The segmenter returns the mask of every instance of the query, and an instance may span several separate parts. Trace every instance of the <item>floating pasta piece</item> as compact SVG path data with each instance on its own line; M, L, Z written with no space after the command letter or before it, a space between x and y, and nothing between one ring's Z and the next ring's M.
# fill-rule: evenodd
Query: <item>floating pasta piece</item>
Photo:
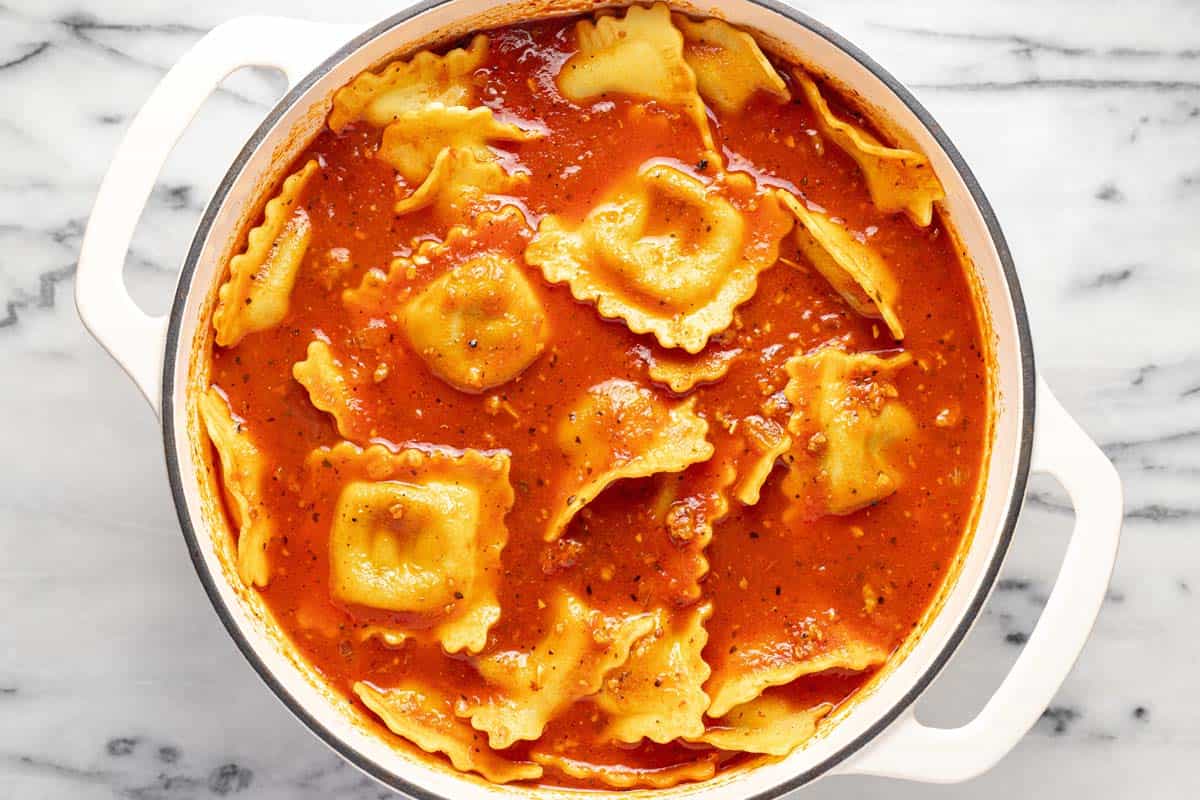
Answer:
M476 669L497 691L478 701L460 701L457 714L470 718L473 727L488 734L489 743L493 748L504 749L516 742L539 738L548 722L576 701L599 692L607 675L626 662L635 643L655 630L656 616L651 613L612 617L590 607L566 590L559 590L550 603L549 622L542 639L529 650L506 650L475 660Z
M380 269L368 270L357 287L345 290L342 295L343 304L352 309L367 312L373 316L398 315L399 310L410 300L418 287L467 262L495 254L511 263L519 264L531 232L522 211L509 204L496 211L483 211L467 224L451 226L442 240L423 240L411 255L394 259L386 272Z
M473 450L458 452L409 448L395 452L378 443L363 450L344 441L333 448L320 448L309 455L309 470L331 469L340 487L329 536L330 590L338 602L396 613L403 621L388 625L399 634L439 641L447 652L478 652L485 646L489 629L501 618L496 592L501 574L501 553L509 536L504 520L515 499L509 481L509 455L504 452L488 454Z
M431 103L466 106L474 103L475 91L472 75L486 60L489 47L488 36L478 33L467 48L454 49L441 56L423 50L407 61L392 62L379 73L363 72L335 94L328 124L333 131L339 132L352 122L363 119L375 127L382 127L405 113L419 109Z
M780 197L801 223L795 227L795 241L806 258L856 312L866 317L883 319L895 340L903 339L904 332L896 310L899 292L899 286L889 266L871 247L860 241L846 228L820 213L811 210L801 201L789 193L780 191Z
M816 734L818 724L834 709L831 703L818 703L807 707L798 705L786 697L767 692L746 703L736 706L708 728L698 740L727 751L740 751L784 757Z
M514 124L497 121L489 107L446 106L440 103L432 103L403 113L385 127L377 156L394 167L409 184L420 184L429 176L440 153L448 148L470 151L481 161L495 160L488 145L492 141L523 142L545 135L540 131L526 131Z
M231 348L249 334L273 328L283 320L288 312L292 288L312 236L312 227L307 213L298 203L300 195L311 178L318 170L318 163L311 159L297 172L285 179L278 194L265 205L263 223L249 231L246 249L229 261L229 277L218 291L218 301L213 317L217 345Z
M672 25L670 12L665 4L659 3L649 8L630 6L623 17L603 16L594 21L583 19L575 27L579 50L562 65L557 80L558 89L568 100L581 103L612 94L622 94L654 101L664 106L678 108L697 125L706 150L717 153L708 124L706 111L697 89L696 76L684 59L684 36Z
M720 669L715 668L705 688L711 699L707 714L712 718L722 718L761 695L765 689L790 683L801 677L836 669L857 672L877 667L885 662L889 654L888 650L864 638L856 636L845 625L809 620L802 625L793 626L801 629L799 635L783 640L769 638L762 641L744 640L739 643L737 651L723 662Z
M510 761L489 748L482 735L454 715L452 698L431 688L423 687L401 687L382 689L361 681L354 684L353 690L367 707L380 718L392 732L416 745L426 753L444 753L456 769L465 772L476 772L495 784L539 779L544 771L539 764Z
M678 583L676 604L696 602L702 594L701 582L710 569L705 552L712 538L715 525L729 513L729 489L737 477L736 464L718 453L717 457L690 467L675 480L676 476L664 476L664 495L659 502L665 509L663 513L663 526L678 558L684 562L683 567L674 567L671 571Z
M617 789L628 789L638 787L665 789L682 783L708 780L716 774L718 755L714 752L699 752L687 762L660 767L637 767L624 763L597 763L574 758L547 750L535 748L529 754L534 761L563 776L590 782L598 782Z
M335 355L327 342L315 339L308 346L305 360L295 363L292 370L293 376L307 391L311 402L314 407L329 414L334 418L339 434L347 439L355 439L355 419L361 415L361 403L357 397L359 381L356 368L348 367Z
M594 303L603 318L622 318L635 333L653 333L663 347L680 347L692 354L701 351L711 336L731 325L734 309L755 294L758 274L776 263L780 241L794 223L774 193L758 195L752 179L743 173L726 174L710 185L667 165L652 162L619 184L611 198L592 209L575 229L554 214L544 217L525 254L527 262L540 268L548 281L568 284L575 299Z
M734 497L744 505L755 505L759 501L761 489L779 459L791 449L791 439L780 424L757 415L752 415L741 420L738 427L746 443L743 459L739 464L739 477L733 491Z
M787 424L794 444L784 459L789 469L782 486L794 509L807 518L828 514L846 515L884 499L896 491L902 476L888 452L898 444L910 440L917 430L913 418L900 401L892 379L896 372L912 362L911 354L904 353L888 358L866 353L849 354L827 346L810 354L794 356L785 364L789 379L784 392L794 409Z
M679 472L689 465L707 460L713 455L713 446L707 440L708 423L696 414L694 398L679 404L669 403L647 388L625 380L612 379L591 387L559 423L557 439L565 457L565 467L556 498L550 506L550 519L544 534L546 542L558 539L576 513L616 480L649 476L662 472Z
M267 476L267 461L246 431L242 422L234 417L225 398L216 388L210 387L198 400L199 412L210 440L216 450L221 467L221 476L229 510L237 531L237 567L240 578L248 586L266 586L270 577L267 548L274 532L274 524L263 501L264 480Z
M677 394L684 394L702 384L712 383L723 379L742 352L739 347L727 350L718 350L706 351L698 358L686 358L670 355L647 354L646 358L649 378L656 383L665 385Z
M639 743L643 738L663 744L679 738L697 737L704 731L703 715L710 702L702 687L711 672L701 655L708 637L703 625L712 613L712 603L703 604L669 615L663 610L658 611L655 631L635 644L626 663L610 674L595 702L611 719L605 735L618 742Z
M502 164L490 157L482 157L473 150L451 147L439 152L427 177L413 193L395 203L394 212L399 216L431 207L438 222L442 224L466 224L482 210L494 210L503 204L503 198L526 184L530 178L526 172L508 172Z
M696 22L681 14L673 14L673 21L684 37L684 58L694 73L700 95L718 111L728 114L740 112L749 100L758 92L768 93L784 103L791 99L785 82L767 59L752 36L718 19L712 19Z
M405 305L402 313L407 338L430 369L449 384L464 392L478 393L512 380L534 362L544 349L550 330L542 304L519 264L503 254L489 252L453 268L418 293Z
M819 130L858 163L875 206L886 213L905 212L915 224L925 228L932 220L933 204L944 199L944 191L927 158L916 151L887 147L866 130L836 117L821 94L817 85L803 70L793 69L793 76L813 109Z

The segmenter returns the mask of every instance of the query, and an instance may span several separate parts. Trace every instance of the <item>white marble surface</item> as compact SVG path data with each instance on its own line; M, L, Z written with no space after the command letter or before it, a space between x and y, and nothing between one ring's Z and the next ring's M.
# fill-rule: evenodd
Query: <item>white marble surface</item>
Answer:
M1200 5L1184 0L1125 3L1070 0L983 3L814 0L805 8L857 42L914 89L955 139L995 204L1014 251L1031 313L1040 367L1063 401L1118 464L1128 489L1124 543L1109 597L1090 645L1045 717L1005 761L971 785L933 787L854 778L831 778L806 791L806 797L1010 797L1183 798L1200 794L1193 762L1200 751L1200 702L1195 677L1200 650L1200 348L1195 309L1200 290ZM125 125L167 67L210 26L240 13L263 12L355 21L380 17L395 3L282 0L143 3L132 0L7 0L0 8L0 441L4 460L0 507L0 798L360 798L389 796L325 749L292 718L245 664L209 608L185 552L166 485L157 423L131 384L85 333L71 303L73 269L82 229L99 180ZM153 310L164 309L200 210L235 151L283 86L277 76L252 71L235 76L208 105L172 158L139 229L126 274L135 296ZM922 704L923 717L942 724L967 719L1015 656L1055 575L1070 517L1058 487L1038 480L1032 490L1002 584L964 650Z

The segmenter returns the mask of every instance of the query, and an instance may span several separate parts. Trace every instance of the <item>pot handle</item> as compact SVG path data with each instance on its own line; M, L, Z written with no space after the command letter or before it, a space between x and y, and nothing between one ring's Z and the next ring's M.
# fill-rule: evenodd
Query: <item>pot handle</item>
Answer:
M323 24L288 18L240 17L218 25L196 43L162 79L129 126L104 177L83 238L77 267L75 296L78 312L88 330L128 373L155 411L159 411L167 317L145 314L129 296L123 278L124 264L132 235L164 162L204 101L229 74L244 66L276 67L285 73L290 89L338 46L360 30L360 26Z
M966 781L987 771L1006 755L1038 720L1066 678L1086 642L1103 602L1116 557L1123 514L1122 489L1117 470L1056 399L1044 381L1037 379L1037 417L1032 470L1053 475L1067 491L1075 509L1075 524L1060 571L1037 625L1013 667L979 714L963 727L948 729L929 727L918 722L911 707L867 747L836 771L840 774L874 775L934 783Z

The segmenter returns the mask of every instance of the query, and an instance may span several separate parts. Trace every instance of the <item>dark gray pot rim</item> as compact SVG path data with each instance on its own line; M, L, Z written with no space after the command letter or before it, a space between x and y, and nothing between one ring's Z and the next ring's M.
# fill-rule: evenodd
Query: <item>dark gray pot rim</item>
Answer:
M208 571L187 504L179 461L179 445L174 434L174 369L181 341L182 320L188 291L207 236L225 199L245 164L284 113L326 72L362 46L401 23L453 0L424 0L361 33L338 50L288 92L264 119L231 165L207 207L183 265L169 320L163 369L161 415L165 455L173 499L186 544L198 576L220 620L247 661L285 706L328 746L359 769L392 788L419 800L451 800L417 785L359 753L308 712L259 657L237 625L218 588L218 578ZM1028 481L1033 438L1035 391L1034 359L1028 318L1013 260L995 213L973 173L939 124L899 81L847 39L805 14L777 0L747 0L815 33L856 60L892 91L922 123L951 160L984 219L1003 268L1015 315L1023 380L1018 465L998 544L975 597L936 659L899 701L867 730L827 759L747 800L771 800L813 781L864 747L905 711L939 674L963 640L986 601L1010 545Z

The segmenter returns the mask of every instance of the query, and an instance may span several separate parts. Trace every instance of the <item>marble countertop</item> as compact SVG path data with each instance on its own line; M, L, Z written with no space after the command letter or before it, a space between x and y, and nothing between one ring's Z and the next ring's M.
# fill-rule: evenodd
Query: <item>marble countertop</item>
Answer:
M1112 586L1091 642L1041 722L997 768L968 785L934 787L873 779L831 778L806 791L805 797L972 797L1184 798L1200 795L1200 777L1187 767L1200 751L1200 698L1194 677L1200 650L1200 341L1195 320L1200 287L1200 5L1182 0L1150 0L1136 5L1078 0L999 0L991 3L812 0L805 9L845 34L911 86L953 137L992 199L1013 249L1031 314L1040 371L1121 471L1128 496L1124 540ZM203 798L213 796L337 800L390 796L333 755L292 718L244 662L212 612L185 552L167 487L158 425L132 384L84 331L71 301L79 240L100 178L127 123L166 69L212 25L241 13L273 13L348 21L378 19L395 2L258 1L6 0L0 7L0 440L5 465L0 502L0 798ZM282 89L282 79L266 71L243 71L212 98L172 157L137 232L126 276L136 298L154 312L165 309L194 226L224 167ZM923 718L940 725L966 721L1020 651L1057 571L1071 519L1062 491L1050 481L1035 480L1000 585L970 639L921 705Z

